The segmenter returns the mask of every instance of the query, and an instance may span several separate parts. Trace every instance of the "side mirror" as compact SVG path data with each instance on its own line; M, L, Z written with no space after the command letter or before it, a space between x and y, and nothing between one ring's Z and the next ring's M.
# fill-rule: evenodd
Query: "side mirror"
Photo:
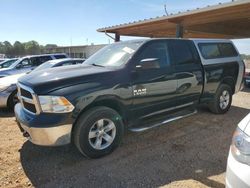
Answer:
M160 68L159 62L159 58L145 58L147 59L142 59L140 62L140 64L136 66L136 69L156 69Z
M23 67L22 64L18 64L16 67L16 69L19 69Z

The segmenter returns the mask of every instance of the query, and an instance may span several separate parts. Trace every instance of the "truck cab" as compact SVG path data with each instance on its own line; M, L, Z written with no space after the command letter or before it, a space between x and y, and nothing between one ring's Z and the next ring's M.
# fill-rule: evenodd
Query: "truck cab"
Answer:
M60 67L29 74L21 78L18 83L18 95L21 102L15 106L15 112L18 124L24 134L33 144L51 146L63 145L73 143L83 155L92 158L100 157L110 153L121 143L125 129L137 132L147 130L196 113L196 107L200 104L207 104L212 112L216 114L226 113L230 108L233 94L239 91L243 80L244 64L231 41L227 40L183 39L146 39L114 43L105 47L89 58L81 65L73 65L66 68Z

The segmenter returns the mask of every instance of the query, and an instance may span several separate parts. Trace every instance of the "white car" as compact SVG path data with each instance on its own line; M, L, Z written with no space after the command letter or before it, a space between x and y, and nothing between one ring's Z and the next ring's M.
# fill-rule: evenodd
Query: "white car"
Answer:
M227 165L226 180L226 187L229 188L250 188L250 112L238 125L238 126L233 136L232 142L229 153Z
M16 84L19 78L26 74L27 73L20 73L22 74L17 74L0 78L0 108L8 107L12 109L14 108L14 105L18 102L17 93L17 88ZM85 60L86 59L74 58L63 58L61 59L56 59L48 61L42 64L36 68L31 72L33 72L49 68L57 67L61 66L74 65L83 63Z

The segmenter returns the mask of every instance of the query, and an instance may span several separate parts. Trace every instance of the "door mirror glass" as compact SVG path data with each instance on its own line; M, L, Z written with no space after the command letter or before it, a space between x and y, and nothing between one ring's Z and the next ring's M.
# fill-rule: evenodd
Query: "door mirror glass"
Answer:
M142 59L139 64L139 65L136 66L136 69L156 69L160 68L159 59L160 58L145 58L147 59Z

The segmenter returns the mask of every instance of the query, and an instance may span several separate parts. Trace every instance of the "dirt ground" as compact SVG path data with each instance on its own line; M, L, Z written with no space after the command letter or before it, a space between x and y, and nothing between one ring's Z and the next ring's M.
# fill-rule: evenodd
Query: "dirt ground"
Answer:
M146 132L138 133L127 133L121 146L110 155L100 159L92 160L82 157L73 146L53 148L40 147L33 145L22 136L16 124L12 113L5 110L0 111L0 187L25 187L29 186L40 187L186 187L224 187L225 179L226 162L232 135L239 121L250 112L250 90L245 90L234 96L232 107L229 112L224 115L216 115L212 114L204 107L199 108L198 114L166 125Z

